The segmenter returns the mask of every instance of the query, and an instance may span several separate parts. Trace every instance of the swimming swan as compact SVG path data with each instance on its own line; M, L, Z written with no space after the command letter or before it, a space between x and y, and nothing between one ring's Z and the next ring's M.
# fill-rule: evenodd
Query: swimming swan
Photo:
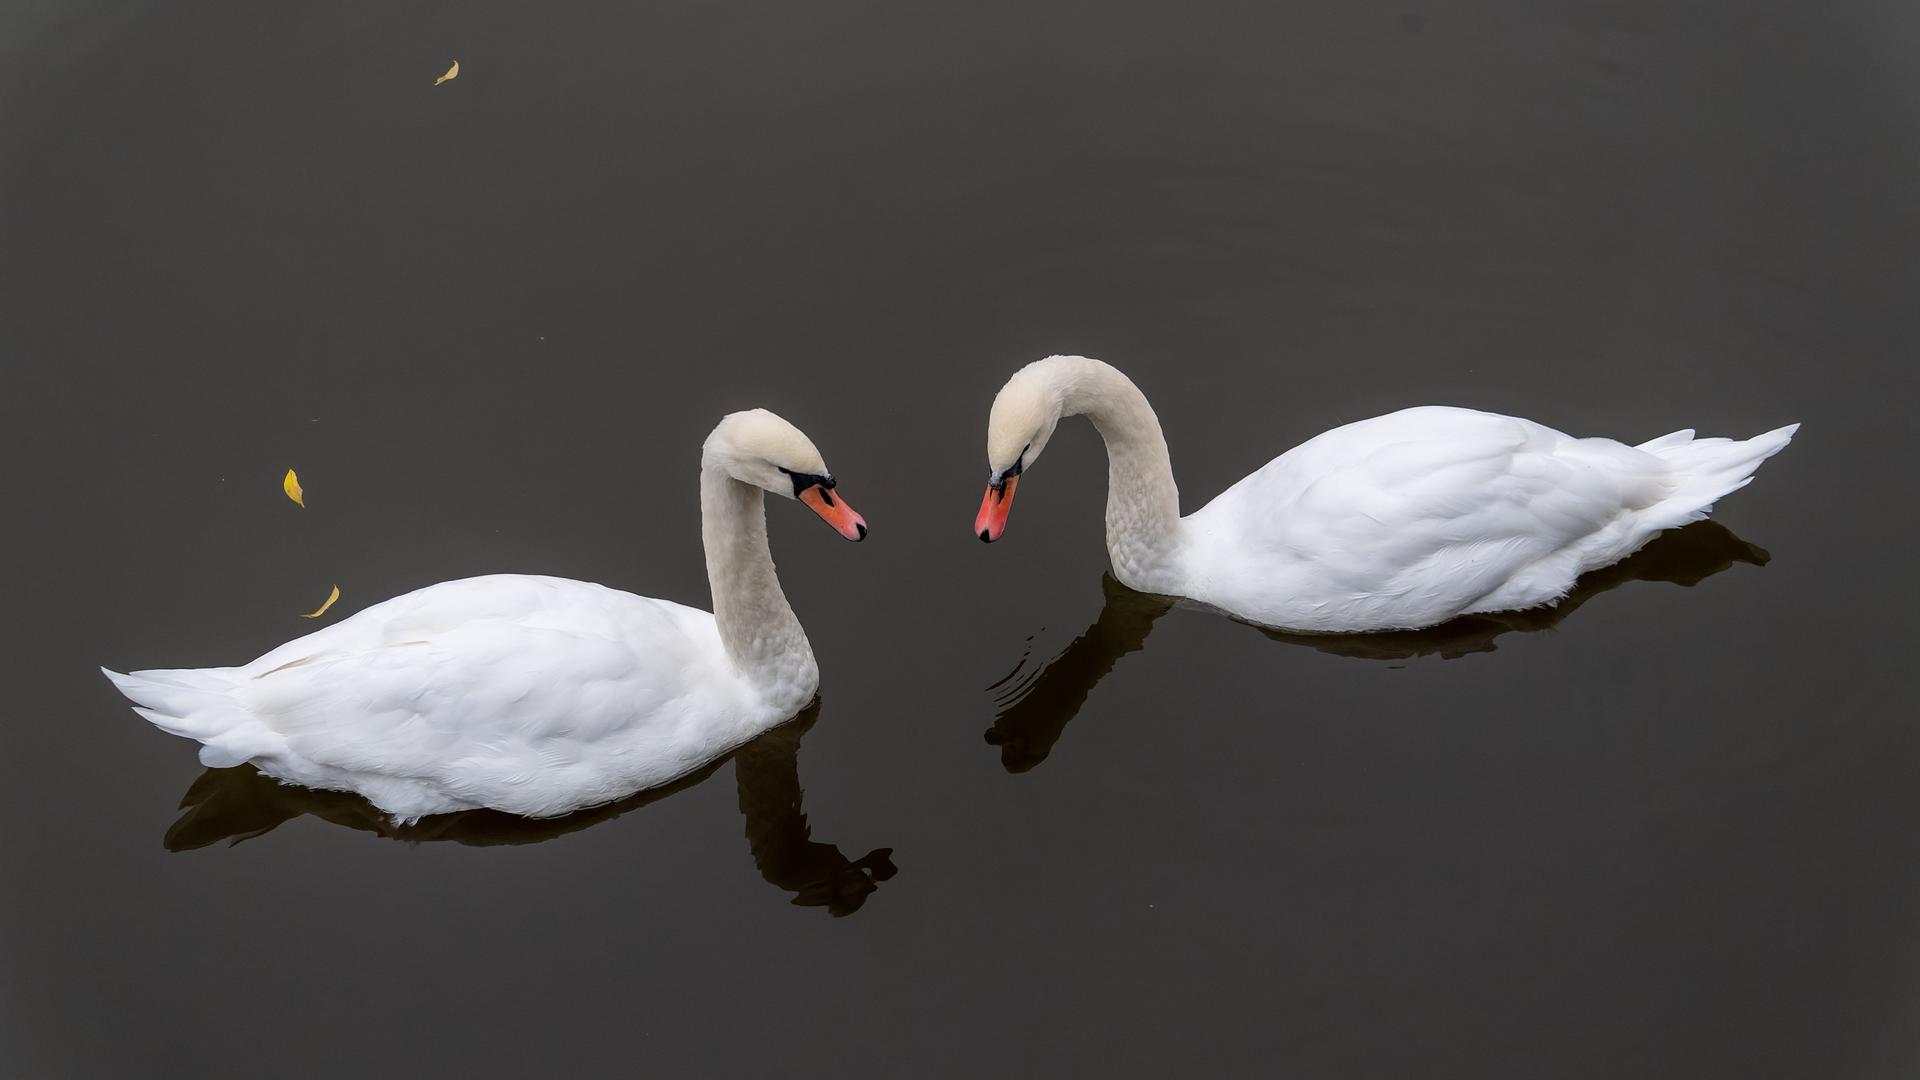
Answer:
M540 819L611 802L684 776L801 712L815 696L819 672L808 640L780 587L766 541L763 490L803 501L848 540L865 539L867 524L838 495L822 456L802 432L770 411L753 410L725 416L703 445L700 479L702 528L714 613L583 582L544 576L494 575L440 583L391 599L280 647L242 667L143 671L125 675L102 669L142 716L166 732L200 741L202 764L219 768L247 762L285 783L358 793L402 824L433 814L488 808Z
M1302 632L1366 632L1431 627L1462 615L1524 609L1559 602L1580 575L1628 557L1661 531L1704 518L1717 499L1747 484L1759 463L1788 445L1797 423L1746 440L1698 439L1687 429L1633 447L1604 437L1578 439L1527 420L1454 407L1420 406L1334 428L1286 452L1182 518L1167 446L1155 413L1135 383L1106 363L1080 356L1053 356L1025 366L1006 383L992 405L988 434L989 484L975 521L975 534L989 543L1002 537L1019 479L1038 459L1062 416L1086 415L1102 435L1108 451L1107 545L1115 578L1135 591L1193 599L1260 626Z

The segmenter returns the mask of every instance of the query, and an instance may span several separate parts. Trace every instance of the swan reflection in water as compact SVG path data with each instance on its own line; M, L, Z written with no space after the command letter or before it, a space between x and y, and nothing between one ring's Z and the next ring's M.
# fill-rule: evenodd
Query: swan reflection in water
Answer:
M403 827L358 795L284 785L247 765L203 771L181 799L185 812L167 831L163 842L170 851L194 850L225 840L235 843L264 834L303 814L391 839L411 842L446 841L475 846L517 845L542 842L600 824L705 781L730 758L723 757L679 781L609 804L553 819L530 819L487 809L435 815ZM834 845L813 841L803 808L798 766L799 745L820 711L818 701L795 719L756 738L731 754L749 849L759 873L770 883L792 894L794 905L824 907L835 917L851 914L895 872L889 848L879 848L851 861Z
M1556 607L1466 616L1426 630L1355 634L1298 634L1253 627L1274 640L1340 656L1367 660L1400 661L1432 655L1447 659L1496 650L1496 638L1511 632L1533 632L1553 628L1592 597L1631 581L1663 581L1689 587L1738 563L1765 566L1770 556L1716 522L1703 520L1660 535L1630 558L1584 576ZM1103 576L1104 606L1097 620L1049 663L1028 670L1026 655L1007 676L987 689L996 701L997 717L985 736L987 743L1000 747L1002 764L1012 774L1028 771L1044 760L1096 685L1124 655L1142 648L1157 619L1177 605L1169 598L1134 592L1108 574Z

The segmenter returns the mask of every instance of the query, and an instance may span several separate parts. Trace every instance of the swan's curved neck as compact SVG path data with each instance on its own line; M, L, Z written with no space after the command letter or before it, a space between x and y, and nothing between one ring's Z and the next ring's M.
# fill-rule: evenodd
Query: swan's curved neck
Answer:
M1083 357L1061 357L1053 379L1060 397L1062 416L1085 415L1102 435L1108 454L1107 544L1116 577L1131 588L1149 592L1175 592L1180 522L1179 501L1167 444L1155 412L1135 383L1109 364Z
M722 644L739 673L774 704L791 705L796 712L810 697L817 670L810 645L780 586L768 546L763 491L731 477L720 465L703 462L701 478L702 535L715 617Z

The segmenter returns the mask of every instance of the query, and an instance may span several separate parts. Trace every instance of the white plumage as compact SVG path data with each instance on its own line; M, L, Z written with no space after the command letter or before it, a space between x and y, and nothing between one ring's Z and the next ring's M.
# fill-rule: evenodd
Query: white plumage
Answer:
M1107 442L1109 453L1108 547L1117 579L1139 591L1191 598L1266 627L1309 632L1350 632L1421 628L1467 614L1520 609L1558 602L1582 574L1625 559L1659 532L1705 517L1716 500L1750 482L1753 469L1788 443L1799 425L1783 427L1748 440L1696 439L1689 429L1633 447L1606 438L1575 438L1528 420L1452 407L1412 408L1335 428L1287 451L1182 519L1164 438L1145 396L1115 368L1083 357L1051 357L1022 369L996 399L988 438L992 481L975 529L985 539L996 539L1012 502L1008 482L1033 464L1061 415L1088 414Z
M441 583L377 604L239 667L106 673L144 717L165 731L200 741L202 763L219 768L249 762L271 777L315 788L356 792L403 823L431 814L487 807L532 817L551 817L612 801L683 776L800 712L817 690L818 674L811 648L779 587L766 546L762 490L804 499L850 540L865 537L864 520L827 492L833 484L813 445L786 421L758 409L725 418L704 447L701 483L703 527L716 614L579 581L540 576L496 575Z

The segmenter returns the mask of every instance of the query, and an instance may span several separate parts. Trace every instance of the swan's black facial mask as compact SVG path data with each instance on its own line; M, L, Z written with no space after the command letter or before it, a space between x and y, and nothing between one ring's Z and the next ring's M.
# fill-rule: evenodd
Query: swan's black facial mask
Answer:
M817 485L829 493L836 485L836 481L830 476L800 473L783 468L777 467L778 471L788 476L792 483L795 497L799 497L803 490ZM827 496L828 505L832 505L831 496Z
M1025 454L1030 450L1031 444L1027 445L1016 459L1015 463L1003 472L990 478L990 488L996 491L1002 490L1009 480L1016 478L1023 472Z

